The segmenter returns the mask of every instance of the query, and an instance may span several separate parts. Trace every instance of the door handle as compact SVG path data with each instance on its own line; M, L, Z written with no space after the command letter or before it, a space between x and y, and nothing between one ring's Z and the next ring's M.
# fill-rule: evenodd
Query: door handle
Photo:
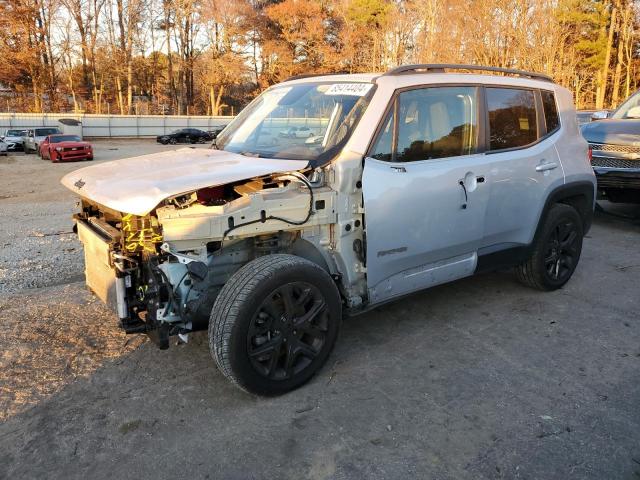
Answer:
M543 160L538 164L535 168L536 171L541 172L552 170L558 167L558 166L557 162L547 162Z

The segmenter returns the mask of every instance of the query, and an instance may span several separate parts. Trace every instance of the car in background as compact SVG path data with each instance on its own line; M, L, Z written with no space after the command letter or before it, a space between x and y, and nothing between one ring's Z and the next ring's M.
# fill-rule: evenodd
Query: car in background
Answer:
M211 140L215 140L217 137L222 131L227 126L225 125L221 125L217 126L211 128L213 129L207 131L207 133L211 136Z
M23 150L23 137L27 134L26 130L22 129L7 129L4 134L1 138L9 145L9 151Z
M210 133L194 128L186 128L180 129L174 131L169 134L157 136L157 142L166 145L166 144L189 143L193 144L198 143L205 143L212 140L213 138Z
M617 109L610 113L605 111L593 113L592 118L603 118L581 125L581 131L583 136L589 144L591 155L591 163L597 178L599 196L613 202L640 203L640 90L632 95Z
M589 122L593 120L593 116L596 112L592 110L581 110L576 112L576 119L579 126Z
M39 152L39 145L44 139L50 135L61 134L63 133L57 128L55 127L38 127L36 128L28 129L24 132L27 133L23 137L23 144L25 153L32 153Z
M93 152L91 144L88 142L82 141L80 137L76 135L55 134L47 136L39 145L39 154L42 159L49 159L53 163L78 160L93 160Z
M308 138L314 136L313 131L309 128L304 126L302 127L290 127L286 129L281 131L279 134L280 137L289 138Z

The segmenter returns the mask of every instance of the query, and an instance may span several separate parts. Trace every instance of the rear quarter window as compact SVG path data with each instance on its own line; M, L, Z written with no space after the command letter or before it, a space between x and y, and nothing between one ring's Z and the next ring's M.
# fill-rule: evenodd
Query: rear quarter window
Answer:
M488 87L486 90L487 104L489 119L490 143L489 150L498 150L521 147L535 142L538 138L537 121L534 92L530 90L511 88L500 88Z
M560 122L554 93L550 91L541 90L541 97L544 111L544 115L546 126L547 134L552 133L560 127Z

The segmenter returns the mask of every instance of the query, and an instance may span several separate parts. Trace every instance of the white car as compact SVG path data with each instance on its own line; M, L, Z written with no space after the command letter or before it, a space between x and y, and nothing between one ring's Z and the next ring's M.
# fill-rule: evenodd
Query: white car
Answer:
M297 78L269 88L246 107L216 139L216 149L180 149L86 167L66 175L61 182L80 197L80 212L74 216L80 241L84 244L87 285L105 302L112 305L126 333L146 333L162 350L169 347L169 337L208 328L210 351L223 376L253 394L276 395L301 386L322 367L334 346L343 315L357 314L421 290L489 270L512 266L521 282L540 290L556 290L569 281L579 262L583 238L592 221L596 180L590 164L587 142L579 134L571 92L544 75L516 70L464 65L408 65L382 73ZM291 117L327 126L319 146L288 136L271 145L260 141L260 129ZM455 73L446 70L493 71L502 75Z
M290 127L286 129L279 132L279 137L292 138L308 138L314 135L313 131L308 127L304 126L300 127L294 127Z
M23 137L27 135L27 131L24 129L8 129L1 138L9 145L9 151L19 150L23 150Z
M9 146L9 144L3 140L0 140L0 155L5 156L8 154Z

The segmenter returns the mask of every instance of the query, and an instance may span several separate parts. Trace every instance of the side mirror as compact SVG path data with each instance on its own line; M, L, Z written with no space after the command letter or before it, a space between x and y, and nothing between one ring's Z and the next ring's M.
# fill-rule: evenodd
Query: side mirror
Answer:
M599 120L608 118L609 114L609 112L605 110L600 110L602 111L597 111L592 114L591 116L591 120Z

